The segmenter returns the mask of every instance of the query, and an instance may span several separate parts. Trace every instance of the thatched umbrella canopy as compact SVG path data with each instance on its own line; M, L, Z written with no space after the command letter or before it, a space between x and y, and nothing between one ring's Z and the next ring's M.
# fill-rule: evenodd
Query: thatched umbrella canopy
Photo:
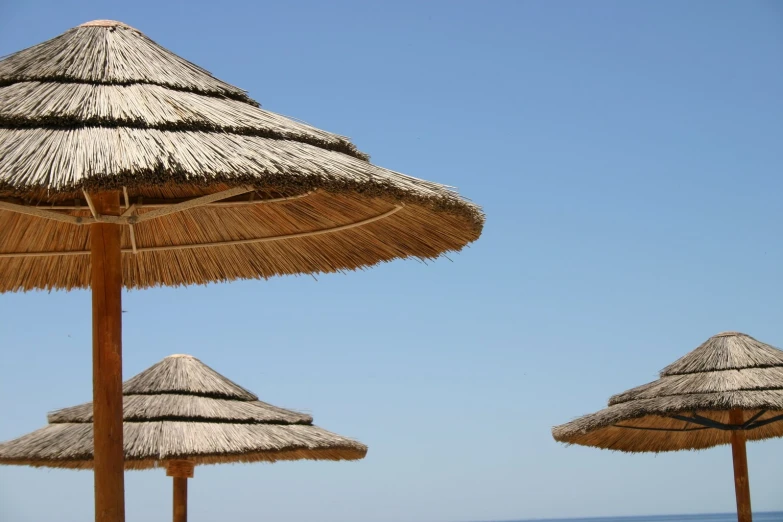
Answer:
M745 441L783 436L783 351L741 333L725 332L712 337L697 348L661 371L660 379L611 397L607 408L556 427L552 431L556 441L627 452L659 452L702 449L725 444L732 444L739 521L750 522L751 516Z
M174 503L175 521L185 521L187 478L192 477L194 465L244 462L272 462L284 460L357 460L366 456L367 446L314 426L312 416L272 406L259 400L256 395L221 375L194 357L187 355L171 355L123 384L125 469L166 468L169 475L174 477ZM93 410L91 402L49 413L49 426L0 445L0 464L80 469L91 469L93 465Z
M39 289L92 288L93 299L96 519L117 522L124 520L121 412L121 289L185 285L292 274L325 273L357 269L398 258L434 258L448 251L457 251L479 237L485 220L481 209L447 187L375 166L348 139L261 109L246 93L156 44L137 30L119 22L100 20L78 26L55 38L0 59L0 292Z
M90 225L97 222L122 224L122 281L126 288L190 284L361 268L400 257L430 258L462 248L479 237L484 219L481 210L445 186L411 177L373 165L348 139L261 109L245 92L215 78L206 71L163 48L137 30L119 22L94 21L72 29L55 38L0 60L0 226L7 231L0 246L0 291L86 288L90 286ZM122 216L93 215L89 195L113 190L122 195Z

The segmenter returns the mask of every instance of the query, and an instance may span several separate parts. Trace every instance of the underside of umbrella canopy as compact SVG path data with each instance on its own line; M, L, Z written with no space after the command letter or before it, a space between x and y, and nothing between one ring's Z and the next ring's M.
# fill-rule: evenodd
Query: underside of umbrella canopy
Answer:
M374 166L348 139L261 109L245 92L215 78L206 71L156 44L137 30L118 22L98 21L73 28L62 35L0 60L0 291L84 288L90 286L90 225L97 222L122 224L122 275L125 288L203 283L291 274L320 273L357 269L397 258L435 258L448 251L458 251L479 237L485 220L481 209L447 187ZM123 208L120 217L97 213L90 195L106 191L121 191Z
M366 456L367 447L358 442L313 426L311 416L276 407L258 400L255 395L224 377L191 356L170 356L124 383L124 448L126 469L143 469L166 466L176 461L187 461L197 465L240 462L273 462L283 460L356 460ZM49 415L49 425L22 437L0 445L0 464L22 465L82 469L92 469L93 454L92 403L55 411Z
M712 337L696 349L663 370L660 379L611 397L608 408L553 428L553 437L561 442L629 452L660 452L704 448L731 443L732 433L741 430L748 441L783 436L783 351L741 333L727 332ZM731 411L742 411L742 421L731 420Z

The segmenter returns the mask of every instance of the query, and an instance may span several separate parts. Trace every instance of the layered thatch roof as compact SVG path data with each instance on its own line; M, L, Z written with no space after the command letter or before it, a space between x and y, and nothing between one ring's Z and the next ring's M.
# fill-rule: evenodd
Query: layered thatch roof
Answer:
M78 26L53 39L0 60L0 231L0 292L41 288L83 288L89 285L89 224L103 218L92 214L88 194L106 190L124 190L126 215L113 221L128 225L122 237L124 283L127 288L201 283L246 278L355 269L401 257L434 258L447 251L457 251L480 236L484 220L482 210L447 187L374 166L348 139L264 110L242 90L217 79L204 70L161 47L135 29L118 22L98 21ZM173 208L185 200L221 192L215 199Z
M742 429L748 441L783 436L783 351L741 333L727 332L712 337L696 349L662 370L660 379L611 397L608 408L553 428L554 439L562 442L630 452L657 452L703 448L730 443L731 430ZM745 421L743 425L732 424L729 419L730 410L743 410Z
M315 460L354 460L363 458L368 450L365 445L314 426L311 416L279 408L260 401L253 393L232 382L190 355L170 356L127 381L123 387L125 469L142 469L166 466L168 462L186 460L202 464L310 459ZM0 445L0 464L86 469L91 468L93 455L92 402L52 412L48 417L49 425L22 437Z

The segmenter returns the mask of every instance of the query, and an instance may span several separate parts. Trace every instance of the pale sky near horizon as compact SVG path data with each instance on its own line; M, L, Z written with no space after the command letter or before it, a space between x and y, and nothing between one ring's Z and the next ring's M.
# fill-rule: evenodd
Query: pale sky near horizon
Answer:
M86 21L102 18L122 20L174 52L247 91L266 108L350 137L378 165L453 186L486 209L484 236L464 252L431 263L395 262L357 273L130 292L124 295L124 377L128 379L171 353L190 353L274 405L311 412L318 426L365 442L370 448L365 460L351 463L311 462L200 467L190 485L190 521L273 520L292 522L428 522L734 511L731 448L657 455L631 455L555 444L550 427L603 407L610 395L655 379L659 370L721 330L739 330L783 349L781 255L783 139L783 1L614 1L181 2L0 1L0 57L33 45ZM91 400L90 296L82 291L0 295L0 440L9 440L46 425L46 412ZM81 521L93 518L91 473L0 466L0 522ZM750 481L755 511L783 510L783 439L748 444ZM162 469L126 474L127 520L170 521L171 483Z

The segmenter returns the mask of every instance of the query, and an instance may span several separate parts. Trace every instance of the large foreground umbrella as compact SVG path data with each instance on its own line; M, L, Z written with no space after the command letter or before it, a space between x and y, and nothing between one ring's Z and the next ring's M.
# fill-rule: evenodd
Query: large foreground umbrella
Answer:
M95 520L118 522L124 520L121 372L121 289L184 285L291 274L324 273L355 269L398 258L434 258L445 252L459 250L480 236L484 220L481 210L447 187L376 167L347 139L263 110L242 91L154 43L137 30L116 21L94 21L72 29L55 38L0 60L0 292L21 290L91 288L93 299L93 396L95 443Z
M738 516L740 522L750 522L752 518L745 441L783 436L783 352L742 333L726 332L712 337L693 351L662 370L660 379L611 397L608 408L553 428L553 436L557 441L628 452L658 452L701 449L731 443L732 449Z
M166 468L168 475L173 477L174 522L185 522L187 515L187 479L193 476L194 465L204 464L311 459L316 460L357 460L366 456L367 446L313 426L311 416L279 408L260 401L254 394L219 374L191 355L172 355L125 382L123 388L125 469ZM93 468L93 409L91 403L51 412L48 426L12 441L0 444L0 464L6 464L83 469Z

